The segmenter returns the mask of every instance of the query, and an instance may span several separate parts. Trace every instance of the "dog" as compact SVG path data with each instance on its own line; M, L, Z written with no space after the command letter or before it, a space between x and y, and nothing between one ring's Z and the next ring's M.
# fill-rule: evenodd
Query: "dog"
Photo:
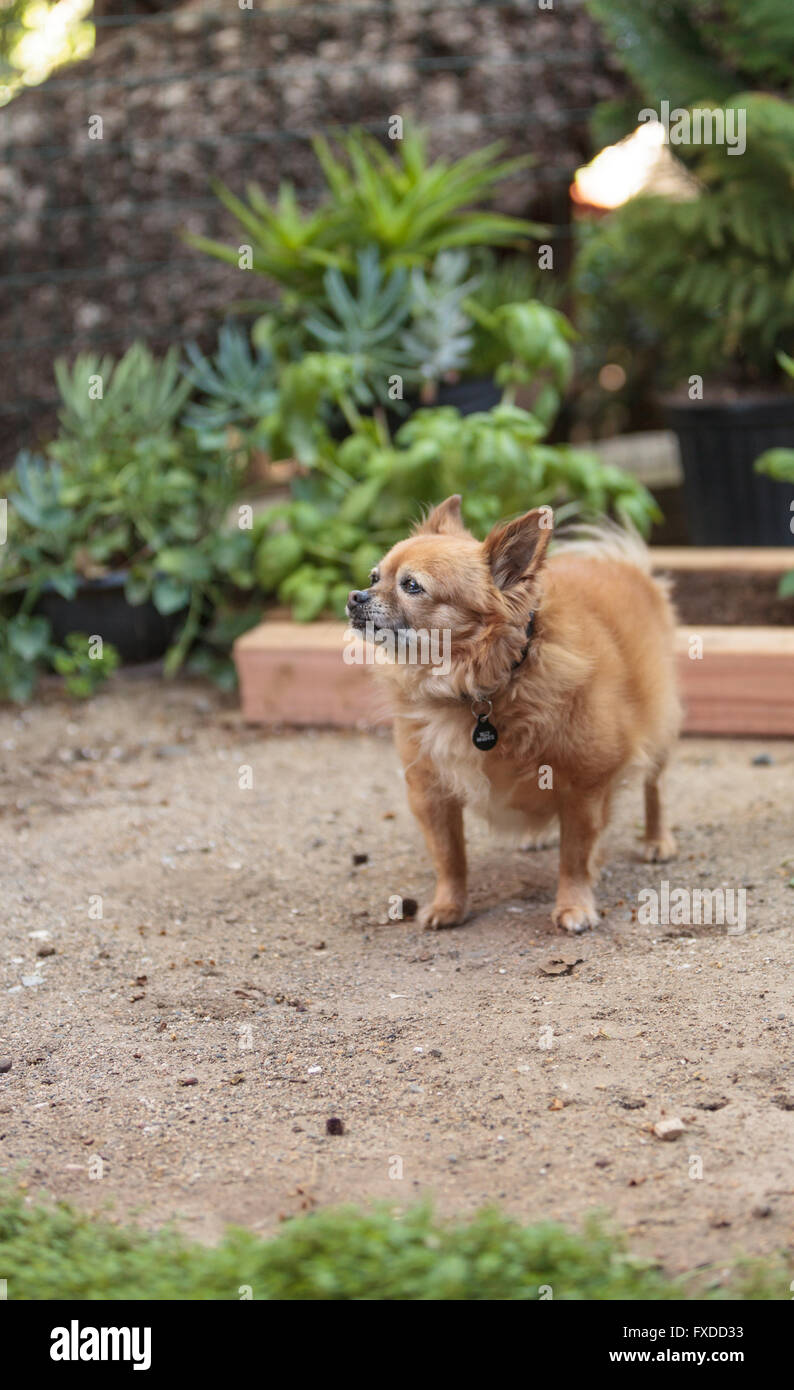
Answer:
M450 634L449 666L389 659L377 668L387 680L410 806L423 832L436 874L435 896L420 912L421 925L433 929L461 924L467 911L467 870L463 823L464 803L484 813L493 826L533 836L539 844L559 822L560 850L558 887L551 921L561 929L575 934L598 924L593 888L598 840L607 825L615 789L633 767L644 775L646 859L661 861L674 857L675 843L664 816L659 783L680 726L673 646L675 614L664 582L651 577L649 555L640 538L610 522L548 549L553 529L552 508L540 507L497 527L480 543L463 524L459 494L437 505L406 539L395 545L371 574L368 589L351 591L346 611L352 626L381 642L389 635L439 631Z

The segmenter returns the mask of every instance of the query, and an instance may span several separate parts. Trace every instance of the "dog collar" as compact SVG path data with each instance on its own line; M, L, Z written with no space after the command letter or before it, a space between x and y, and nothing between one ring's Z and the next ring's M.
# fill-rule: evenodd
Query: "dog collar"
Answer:
M492 709L492 701L489 696L483 696L472 702L471 709L475 719L475 725L472 735L472 741L475 747L482 751L490 751L496 744L498 740L498 732L488 717ZM533 633L535 618L534 610L529 616L525 631L526 641L520 656L511 666L511 674L521 666L527 658ZM478 713L477 706L485 704L487 708L482 712Z
M529 615L528 621L525 629L526 641L520 656L512 665L511 670L514 670L520 667L526 659L529 649L533 632L535 619L534 609Z

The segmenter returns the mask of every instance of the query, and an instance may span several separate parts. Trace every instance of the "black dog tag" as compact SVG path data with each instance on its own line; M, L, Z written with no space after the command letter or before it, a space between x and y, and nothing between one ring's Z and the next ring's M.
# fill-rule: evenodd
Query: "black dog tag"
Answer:
M498 733L495 727L491 724L486 715L479 715L472 735L472 741L475 747L482 751L487 751L493 748L498 740Z

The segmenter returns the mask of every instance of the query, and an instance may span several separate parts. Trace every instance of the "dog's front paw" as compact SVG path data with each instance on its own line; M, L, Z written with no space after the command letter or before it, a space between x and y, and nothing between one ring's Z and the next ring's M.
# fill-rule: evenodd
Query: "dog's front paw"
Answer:
M464 920L466 904L464 900L456 899L445 895L434 899L432 903L426 905L420 909L418 916L418 923L426 930L437 930L458 925Z
M593 903L580 903L565 901L557 903L552 914L552 920L555 926L572 934L579 934L597 925L599 920L597 912Z
M646 861L653 862L665 862L675 857L677 853L677 845L673 834L668 832L658 838L645 841L643 848L643 856Z

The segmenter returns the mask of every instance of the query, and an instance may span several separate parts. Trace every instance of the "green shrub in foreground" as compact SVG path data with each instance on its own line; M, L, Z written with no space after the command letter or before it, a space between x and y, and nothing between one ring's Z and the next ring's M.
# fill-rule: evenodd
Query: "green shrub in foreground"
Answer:
M581 1235L549 1222L525 1228L494 1211L483 1211L468 1223L442 1224L423 1206L397 1218L384 1208L367 1211L351 1208L326 1210L292 1220L273 1239L263 1240L244 1230L231 1228L219 1245L211 1248L187 1242L173 1231L149 1232L106 1224L62 1206L27 1205L16 1195L0 1206L0 1267L11 1300L237 1300L248 1285L255 1300L539 1300L541 1289L551 1289L554 1300L652 1300L725 1297L727 1290L712 1285L694 1295L685 1282L669 1279L649 1263L626 1254L621 1242L591 1222ZM759 1299L787 1299L790 1274L780 1267L758 1266L731 1284L730 1295Z

